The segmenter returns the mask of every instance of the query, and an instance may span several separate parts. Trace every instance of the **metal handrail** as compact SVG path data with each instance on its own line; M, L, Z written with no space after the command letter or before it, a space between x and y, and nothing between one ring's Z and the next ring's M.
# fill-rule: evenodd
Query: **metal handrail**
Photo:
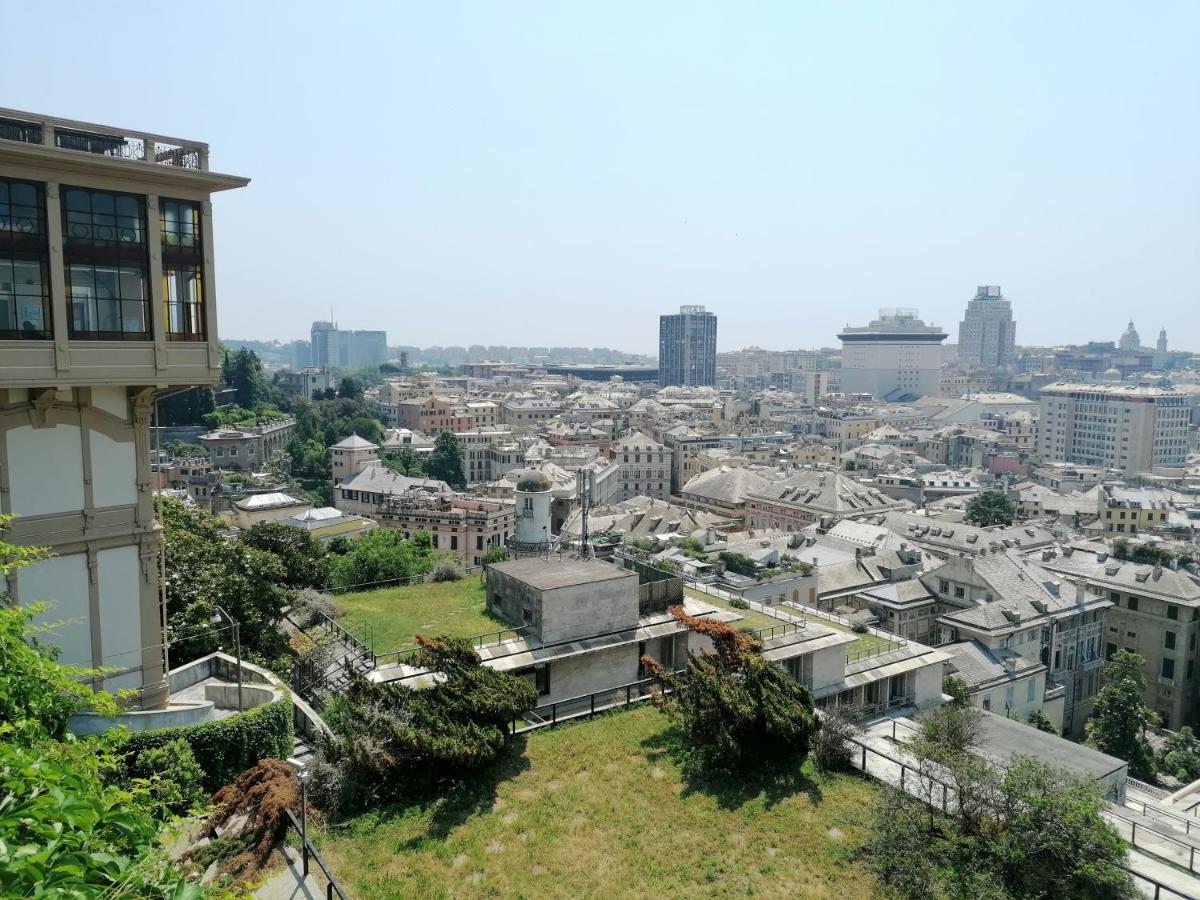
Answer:
M571 721L592 716L599 712L627 706L651 698L652 692L642 693L643 689L653 684L656 679L649 677L599 691L567 698L534 707L524 715L539 720L522 727L516 719L511 723L511 735L520 734L546 727L553 727L560 722ZM560 719L559 708L574 704L586 703L586 707L577 712L566 713ZM619 697L623 690L625 694L624 702L608 702L597 706L596 701L597 697L610 698L614 696ZM669 688L662 687L661 692L666 695L671 692ZM676 669L673 674L679 675L686 669ZM548 712L548 718L539 711ZM635 689L639 692L634 694Z
M326 899L331 900L335 895L342 900L350 900L349 896L337 881L331 870L318 851L307 838L303 827L291 809L285 809L288 826L296 831L297 835L301 838L303 869L303 875L307 878L309 866L309 858L314 859L326 878Z

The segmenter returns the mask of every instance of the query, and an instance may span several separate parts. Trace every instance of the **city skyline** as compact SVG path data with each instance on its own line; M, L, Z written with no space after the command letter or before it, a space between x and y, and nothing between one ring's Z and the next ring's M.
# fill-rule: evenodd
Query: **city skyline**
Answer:
M221 333L299 338L333 306L342 328L386 330L398 344L454 344L465 326L490 343L522 344L534 322L540 343L609 345L652 354L660 311L700 303L722 316L721 350L770 342L782 348L830 345L842 325L868 320L879 306L920 306L926 319L952 332L976 284L1003 284L1028 346L1115 339L1133 311L1148 335L1167 325L1175 347L1200 347L1200 322L1178 315L1195 303L1200 271L1197 159L1200 123L1189 45L1200 15L1195 4L1161 4L1132 15L1096 4L825 8L664 5L619 11L547 6L514 14L484 5L462 9L359 7L334 19L302 6L282 20L271 7L235 7L240 27L231 33L219 13L201 20L169 6L122 18L105 9L51 4L8 6L0 48L15 73L5 104L90 121L123 123L212 142L214 171L255 171L251 188L214 202L222 284ZM197 45L223 48L204 65L204 90L179 91L171 79L146 79L136 91L115 91L92 70L96 43L147 46L185 28ZM20 36L44 32L66 17L78 26L58 33L52 58ZM301 223L325 222L319 253L306 249ZM361 264L362 248L383 241L375 264Z

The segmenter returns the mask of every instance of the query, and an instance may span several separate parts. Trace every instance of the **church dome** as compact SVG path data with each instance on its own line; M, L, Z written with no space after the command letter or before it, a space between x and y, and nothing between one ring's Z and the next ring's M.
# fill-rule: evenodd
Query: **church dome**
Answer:
M515 486L516 491L527 493L537 493L550 491L554 485L551 479L545 472L534 469L525 469L519 475Z

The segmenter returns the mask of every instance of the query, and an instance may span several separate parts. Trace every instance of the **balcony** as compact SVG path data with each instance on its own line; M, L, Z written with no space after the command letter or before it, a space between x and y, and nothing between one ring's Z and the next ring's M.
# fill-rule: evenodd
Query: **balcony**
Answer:
M53 147L65 150L92 154L139 163L208 172L209 149L207 144L141 132L130 131L0 108L0 140Z

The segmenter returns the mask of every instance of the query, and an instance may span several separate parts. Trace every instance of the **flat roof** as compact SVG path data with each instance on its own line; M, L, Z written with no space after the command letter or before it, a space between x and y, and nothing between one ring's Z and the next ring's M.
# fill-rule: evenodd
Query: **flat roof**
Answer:
M594 560L552 555L548 557L535 556L506 561L490 565L489 569L516 579L542 591L625 578L637 578L636 573L611 564Z
M1125 761L1061 737L1043 732L1033 727L984 710L980 719L977 751L1005 765L1009 764L1015 755L1030 756L1059 769L1096 780L1107 777L1127 766Z

